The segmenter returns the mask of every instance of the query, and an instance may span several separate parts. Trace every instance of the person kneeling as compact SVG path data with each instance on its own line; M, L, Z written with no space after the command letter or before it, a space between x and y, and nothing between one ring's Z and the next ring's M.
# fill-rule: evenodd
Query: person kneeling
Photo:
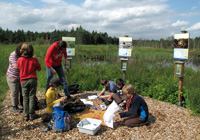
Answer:
M66 96L62 97L60 97L58 93L57 88L62 85L61 81L58 79L60 78L54 77L50 80L49 88L46 93L45 96L46 100L47 108L46 107L47 115L46 113L43 119L44 123L45 122L51 121L50 120L52 116L53 110L53 105L58 102L64 102L67 98Z
M148 111L148 107L144 99L140 96L135 93L134 87L130 84L126 84L122 89L122 93L127 96L126 105L126 112L119 113L116 117L115 120L120 120L118 119L128 117L125 120L125 125L129 127L135 127L145 125L147 124L149 112Z

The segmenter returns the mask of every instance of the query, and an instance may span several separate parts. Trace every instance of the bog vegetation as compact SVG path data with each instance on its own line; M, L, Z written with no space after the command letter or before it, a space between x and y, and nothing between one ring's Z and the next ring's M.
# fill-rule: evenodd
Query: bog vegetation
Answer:
M174 104L177 104L178 100L178 78L174 76L174 70L173 49L164 49L148 47L144 47L134 46L132 53L132 57L129 58L128 67L126 74L126 83L130 83L134 85L138 94ZM118 56L118 45L81 45L77 44L76 47L76 54L72 61L72 67L69 71L69 85L76 84L80 84L80 91L100 90L103 88L100 84L100 79L104 77L115 82L117 78L123 78L122 72L120 68L120 59ZM195 113L200 113L200 90L199 86L200 80L200 70L195 71L191 68L185 67L184 74L183 90L182 95L183 103L182 101L183 106L191 110ZM6 81L6 72L8 65L8 58L11 52L15 50L17 44L6 45L0 44L0 52L1 56L0 63L0 86L1 84L0 92L0 102L2 102L9 88ZM35 50L33 55L38 58L40 63L42 67L42 72L37 72L38 80L38 90L44 91L45 86L46 82L46 67L44 62L47 49L50 45L37 45L32 42ZM189 57L198 61L196 62L199 63L200 50L190 50Z

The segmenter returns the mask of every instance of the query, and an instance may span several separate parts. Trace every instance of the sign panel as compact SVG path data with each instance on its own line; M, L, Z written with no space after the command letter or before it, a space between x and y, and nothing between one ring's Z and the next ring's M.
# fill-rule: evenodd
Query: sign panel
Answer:
M68 46L67 49L67 55L70 57L74 57L75 55L75 37L62 37L62 41L66 41L67 43L71 43L71 46Z
M189 48L189 37L190 39L189 33L186 33L182 34L175 34L174 37L174 59L179 60L188 60Z
M119 51L118 56L121 57L131 57L132 49L133 48L132 43L132 38L130 37L119 37Z

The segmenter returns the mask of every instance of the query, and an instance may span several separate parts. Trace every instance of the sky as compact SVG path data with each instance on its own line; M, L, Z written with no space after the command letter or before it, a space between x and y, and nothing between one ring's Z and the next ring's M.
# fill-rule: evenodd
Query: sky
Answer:
M134 39L153 39L158 40L162 38L165 39L179 33L183 30L187 30L191 38L200 37L200 0L0 0L0 27L5 30L8 29L14 31L18 30L44 32L58 30L66 30L70 31L73 27L75 29L81 25L84 29L90 32L95 31L104 33L107 32L110 37L123 37L125 34Z

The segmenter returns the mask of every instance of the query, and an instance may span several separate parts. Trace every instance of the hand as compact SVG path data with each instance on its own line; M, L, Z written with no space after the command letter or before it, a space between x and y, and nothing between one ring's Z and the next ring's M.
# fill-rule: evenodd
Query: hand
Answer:
M120 115L116 115L115 120L119 120L120 119Z
M55 74L53 75L57 74L54 68L52 66L51 69L52 74Z
M66 99L66 97L61 97L60 100L60 102L64 102Z
M122 103L120 103L119 106L122 107L125 105Z

